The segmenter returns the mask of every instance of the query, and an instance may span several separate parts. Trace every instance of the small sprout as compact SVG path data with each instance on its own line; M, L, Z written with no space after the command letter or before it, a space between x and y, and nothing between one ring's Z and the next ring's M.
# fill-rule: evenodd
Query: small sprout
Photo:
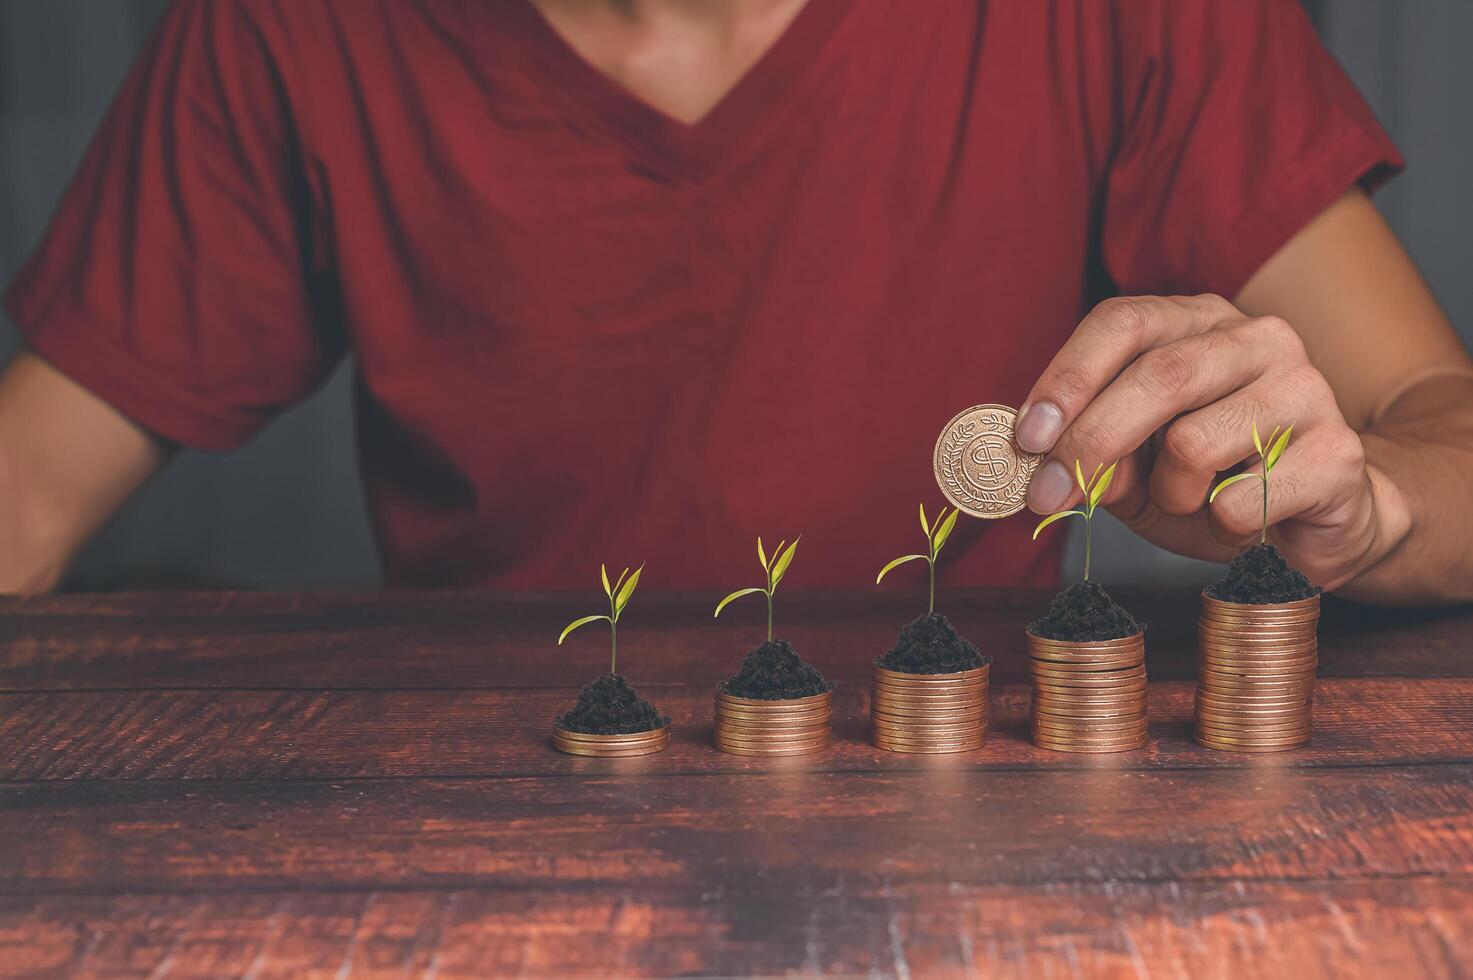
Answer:
M617 638L617 625L620 617L636 588L643 569L643 564L631 574L627 567L611 585L605 566L601 564L600 569L602 587L609 601L610 611L608 615L590 615L575 620L565 628L557 641L559 646L575 629L593 622L606 621L611 625L611 674L616 673Z
M1089 580L1092 546L1092 520L1096 510L1112 480L1118 464L1118 460L1102 471L1103 464L1098 464L1088 481L1084 478L1080 461L1076 459L1076 480L1084 496L1084 501L1079 508L1064 511L1048 516L1037 525L1033 534L1034 541L1043 529L1055 522L1071 516L1082 516L1086 521L1086 541L1084 565L1084 582Z
M944 506L933 523L928 520L922 503L919 507L920 524L928 542L928 552L924 554L912 554L903 556L890 562L882 568L876 579L877 586L887 573L898 566L914 560L924 560L928 562L930 573L930 598L928 608L928 615L934 613L936 560L940 550L953 531L958 517L958 510L954 508L948 513Z
M1221 482L1210 492L1209 504L1213 502L1221 491L1232 484L1249 479L1259 479L1262 484L1262 525L1260 543L1266 543L1268 523L1269 478L1272 471L1287 447L1293 428L1293 424L1282 430L1277 425L1266 441L1261 439L1255 420L1252 424L1252 436L1254 445L1262 465L1262 473L1245 472L1229 477Z
M757 549L759 560L766 574L767 583L764 588L746 588L735 591L719 602L712 617L718 617L727 604L736 599L747 595L761 593L766 595L767 603L768 641L773 640L773 594L786 572L793 559L798 542L801 538L801 535L784 550L785 539L773 550L771 561L763 547L761 538L757 538Z

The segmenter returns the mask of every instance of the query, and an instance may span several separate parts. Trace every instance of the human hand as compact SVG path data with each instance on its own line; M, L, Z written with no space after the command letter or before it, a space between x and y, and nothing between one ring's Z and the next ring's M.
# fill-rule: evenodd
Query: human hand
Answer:
M1039 514L1061 511L1079 500L1072 466L1122 460L1103 505L1133 530L1162 547L1188 556L1225 561L1260 534L1263 502L1260 481L1242 481L1222 491L1209 505L1208 494L1222 472L1256 456L1250 428L1294 424L1294 445L1275 468L1267 502L1271 541L1314 583L1333 590L1380 560L1410 529L1410 510L1400 491L1383 473L1367 465L1361 439L1345 421L1328 382L1309 360L1303 343L1290 325L1277 317L1248 317L1220 296L1137 297L1106 300L1084 319L1035 384L1023 406L1017 430L1018 444L1027 451L1048 454L1031 482L1028 505Z

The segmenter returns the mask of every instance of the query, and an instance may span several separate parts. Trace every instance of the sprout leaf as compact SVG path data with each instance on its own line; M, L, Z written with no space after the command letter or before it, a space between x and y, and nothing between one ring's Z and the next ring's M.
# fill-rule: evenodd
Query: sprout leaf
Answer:
M801 539L801 535L779 556L775 557L773 565L771 586L774 590L782 579L793 559L796 548Z
M1249 479L1261 479L1260 474L1249 472L1244 472L1228 478L1219 483L1211 492L1209 499L1209 503L1213 502L1221 491L1231 485L1238 482Z
M1033 534L1034 541L1043 529L1055 522L1071 516L1079 516L1088 517L1083 511L1077 510L1067 510L1049 516L1039 523Z
M768 569L769 562L764 550L760 535L757 539L757 550L760 563L764 570Z
M882 568L876 579L876 584L880 584L881 581L887 573L899 565L916 560L928 560L928 556L917 554L910 554L896 559L890 562Z
M643 563L622 586L615 599L615 617L621 614L635 590L644 566Z
M713 614L713 618L718 617L721 611L731 602L738 598L751 594L763 594L765 590L758 588L745 588L734 592L724 598L718 604Z
M932 551L938 553L953 531L957 521L959 510L953 509L949 515L939 525L935 533Z
M926 516L923 502L919 505L919 516L922 529L928 538L931 536L931 528Z
M1118 460L1109 466L1093 485L1089 493L1089 505L1091 510L1099 504L1112 480L1118 464Z
M1266 472L1270 471L1277 462L1287 447L1294 425L1290 425L1278 438L1269 450L1264 462Z
M605 593L608 598L612 599L612 590L609 579L607 575L606 566L601 564L600 569L602 586Z
M1263 445L1256 426L1256 419L1251 424L1253 442L1256 450L1260 455L1264 454Z
M1089 488L1083 476L1080 461L1076 457L1076 479L1082 493L1088 494Z
M561 645L568 635L580 627L596 621L607 621L612 622L609 616L603 615L592 615L580 618L574 621L565 628L558 640L558 645Z

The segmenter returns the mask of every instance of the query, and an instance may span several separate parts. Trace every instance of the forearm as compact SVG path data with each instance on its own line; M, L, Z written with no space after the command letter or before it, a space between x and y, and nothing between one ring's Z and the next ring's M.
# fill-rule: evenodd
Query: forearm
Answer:
M1391 507L1403 507L1411 522L1404 536L1383 558L1337 591L1341 594L1364 601L1407 604L1473 601L1473 462L1473 371L1459 367L1424 379L1401 394L1375 416L1362 434L1368 466L1393 487ZM1396 523L1396 516L1379 512L1377 519L1387 525Z
M37 356L23 351L0 375L0 543L0 594L31 594L55 588L73 558L100 527L157 470L168 449Z

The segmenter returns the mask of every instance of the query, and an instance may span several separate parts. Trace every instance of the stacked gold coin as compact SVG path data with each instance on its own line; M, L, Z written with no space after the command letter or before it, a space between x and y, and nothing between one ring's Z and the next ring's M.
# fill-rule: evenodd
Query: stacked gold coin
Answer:
M554 726L553 745L558 750L572 755L603 757L624 757L648 755L661 751L668 747L670 738L670 725L666 725L651 731L623 734L591 734L575 732Z
M1312 732L1312 700L1317 660L1317 625L1320 608L1319 597L1283 604L1243 604L1219 601L1204 594L1199 629L1199 682L1196 695L1197 741L1208 748L1247 752L1283 751L1309 743Z
M876 666L874 670L871 712L873 745L889 751L913 753L952 753L979 749L985 741L990 662L978 668L946 674L917 674L892 671Z
M1144 660L1144 634L1104 641L1059 641L1027 633L1032 681L1032 739L1040 747L1062 752L1101 753L1125 751L1144 747L1147 741L1146 674Z
M717 690L715 708L715 744L719 750L730 754L751 756L802 755L820 751L827 747L831 734L832 690L808 697L782 700L766 700L735 697Z

